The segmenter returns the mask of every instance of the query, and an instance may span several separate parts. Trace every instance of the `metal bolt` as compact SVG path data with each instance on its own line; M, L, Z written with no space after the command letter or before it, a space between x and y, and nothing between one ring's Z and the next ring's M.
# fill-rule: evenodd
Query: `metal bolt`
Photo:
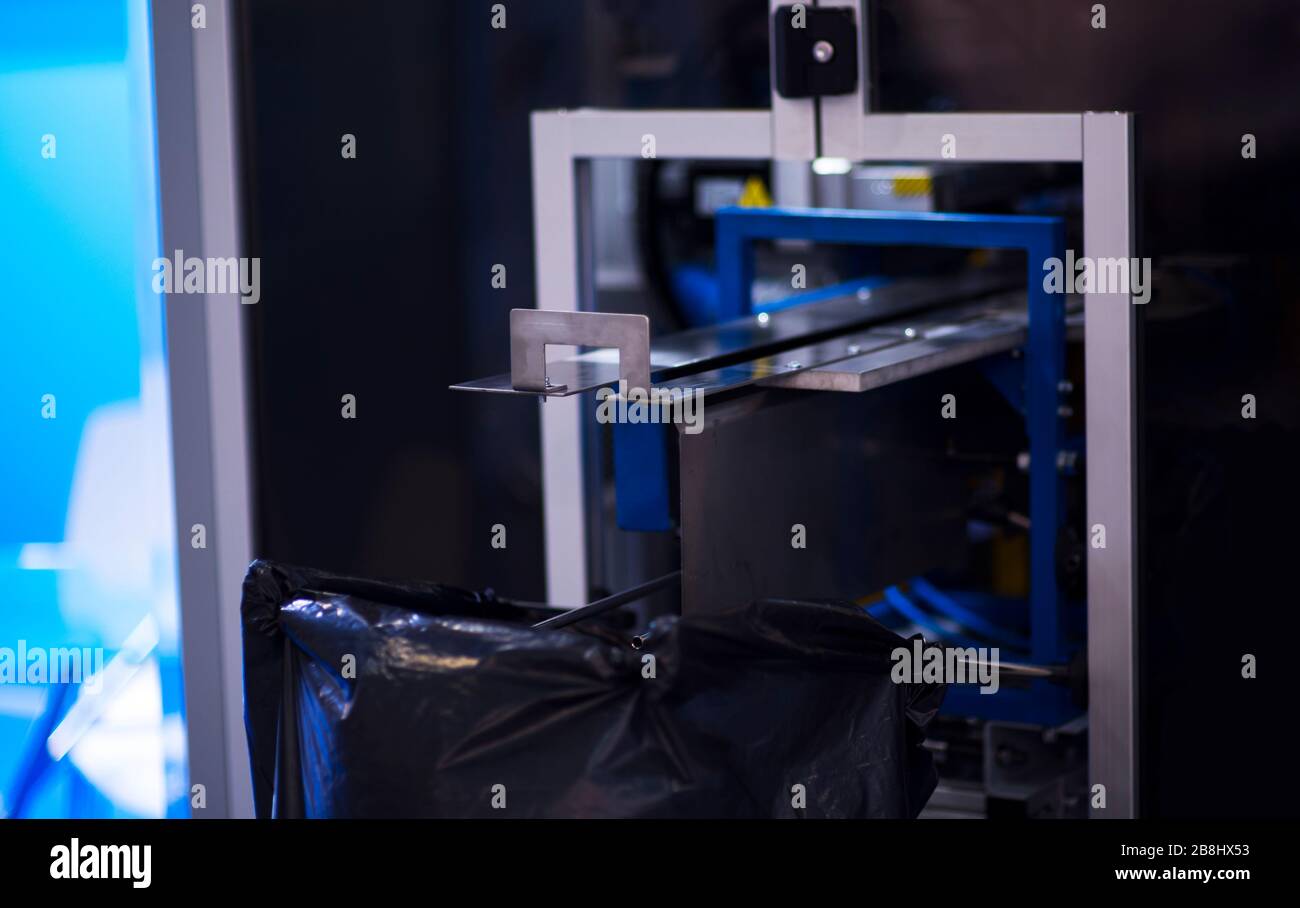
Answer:
M798 369L802 367L800 362L792 360L786 364L787 368L792 369Z
M825 40L819 40L812 46L812 55L815 61L822 64L828 63L834 57L835 49L831 43Z
M1057 389L1059 393L1066 394L1073 392L1074 387L1071 381L1067 380L1063 380L1058 383Z
M859 288L856 293L858 299L865 302L871 298L871 290L867 288Z
M762 326L766 326L770 322L770 317L768 313L764 312L765 313L759 313L756 317L758 324Z
M853 344L848 346L848 354L857 354L860 352L861 348L858 344Z

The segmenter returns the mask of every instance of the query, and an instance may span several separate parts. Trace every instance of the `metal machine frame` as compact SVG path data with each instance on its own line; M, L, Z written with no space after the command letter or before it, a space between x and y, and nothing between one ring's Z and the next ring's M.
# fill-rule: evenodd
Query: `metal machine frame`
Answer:
M1064 229L1061 219L1053 217L867 211L752 209L735 208L717 212L716 251L719 275L721 320L748 314L751 309L750 289L754 274L754 239L794 239L843 245L878 245L1022 250L1027 264L1027 329L1015 384L1024 388L1013 403L1024 410L1030 457L1030 616L1032 661L1041 665L1065 663L1069 658L1054 556L1057 534L1063 520L1063 482L1057 463L1065 444L1063 424L1058 412L1065 365L1065 306L1042 286L1040 264L1050 257L1064 258ZM1059 687L1044 686L1049 703L1041 704L1043 723L1064 722L1071 711L1069 692ZM773 383L783 387L819 388L819 369L780 378ZM969 701L982 709L1005 705L1006 698L1023 692L1004 691L1001 704L977 695Z
M249 426L241 303L237 292L169 297L165 305L180 592L182 647L190 785L203 784L207 807L191 811L195 818L252 817L253 805L243 714L241 625L239 611L242 580L252 555L251 484L247 450ZM226 0L208 0L206 29L192 28L189 4L152 4L153 42L163 248L206 258L244 255L238 208L232 4ZM207 548L195 549L190 544L191 526L201 523L207 528Z
M859 86L854 94L818 99L789 99L773 94L771 111L557 111L532 114L532 162L537 308L558 311L594 310L591 159L645 157L650 140L659 158L810 161L819 156L878 162L1074 162L1082 165L1085 257L1130 259L1135 252L1133 118L1126 113L976 114L873 114L868 111L866 0L821 0L821 6L853 7L859 23ZM1088 527L1105 526L1105 548L1088 548L1089 784L1105 786L1105 808L1091 810L1097 817L1131 817L1137 814L1137 625L1135 315L1129 293L1090 293L1085 296L1085 341ZM541 415L547 591L551 602L588 602L586 498L583 471L580 397L545 400Z

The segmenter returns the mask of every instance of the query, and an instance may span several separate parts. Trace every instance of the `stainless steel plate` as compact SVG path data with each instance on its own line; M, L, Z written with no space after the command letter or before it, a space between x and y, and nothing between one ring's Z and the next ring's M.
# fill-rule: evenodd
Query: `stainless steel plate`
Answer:
M765 378L795 372L853 354L838 336L863 331L869 326L940 307L963 303L1015 285L1013 279L999 274L975 274L954 278L918 279L898 282L869 292L859 292L658 338L649 345L653 387L705 387L710 390L734 387ZM454 390L564 397L619 382L617 352L603 348L546 364L546 377L555 390L543 392L514 387L509 373L450 386ZM711 376L705 383L677 381L685 376L703 377L704 372Z

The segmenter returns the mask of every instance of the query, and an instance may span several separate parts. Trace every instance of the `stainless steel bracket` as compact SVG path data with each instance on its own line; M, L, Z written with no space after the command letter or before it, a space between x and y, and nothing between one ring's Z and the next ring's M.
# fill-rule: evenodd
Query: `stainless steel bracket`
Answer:
M551 385L546 376L546 345L587 346L618 349L619 379L627 382L627 388L650 389L650 364L649 319L643 315L576 311L560 311L529 309L512 309L510 315L511 381L513 389L546 393L563 391L567 385Z

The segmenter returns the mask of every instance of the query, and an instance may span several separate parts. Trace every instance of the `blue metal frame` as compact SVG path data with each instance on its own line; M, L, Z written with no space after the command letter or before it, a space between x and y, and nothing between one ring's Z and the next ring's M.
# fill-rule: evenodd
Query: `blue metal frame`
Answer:
M630 423L614 422L613 427L613 454L616 489L616 517L618 526L623 530L658 532L674 530L671 494L669 451L671 426L658 423Z
M725 321L753 312L754 242L765 239L794 239L831 244L1023 250L1026 256L1028 339L1022 358L1000 357L989 362L986 373L1025 417L1030 457L1030 659L1041 664L1064 664L1070 655L1055 565L1056 540L1063 521L1063 481L1057 467L1058 455L1065 445L1064 424L1059 409L1065 357L1065 310L1063 298L1055 298L1043 287L1043 264L1052 257L1064 258L1064 226L1057 217L815 209L727 208L716 212L716 251L720 293L719 319ZM1064 691L1035 684L1039 719L1067 718L1071 709ZM623 494L637 495L643 514L663 524L664 505L645 507L646 495L632 492L630 484L647 482L647 473L637 470L618 484L621 516ZM967 698L957 693L964 714L1003 715L1009 706L1021 718L1025 712L1007 702L993 708L994 697ZM630 434L624 431L621 462L632 462ZM618 453L620 429L616 426L615 442Z
M1043 265L1050 257L1064 258L1064 226L1057 217L818 209L728 208L716 212L716 248L720 285L720 318L740 318L752 310L751 289L754 276L754 241L762 239L796 239L833 244L1023 250L1026 254L1029 338L1022 361L1025 415L1030 454L1031 658L1042 663L1062 662L1067 655L1055 569L1055 545L1062 518L1063 484L1056 465L1065 440L1063 421L1059 413L1060 385L1064 376L1065 314L1063 298L1053 298L1042 284Z

